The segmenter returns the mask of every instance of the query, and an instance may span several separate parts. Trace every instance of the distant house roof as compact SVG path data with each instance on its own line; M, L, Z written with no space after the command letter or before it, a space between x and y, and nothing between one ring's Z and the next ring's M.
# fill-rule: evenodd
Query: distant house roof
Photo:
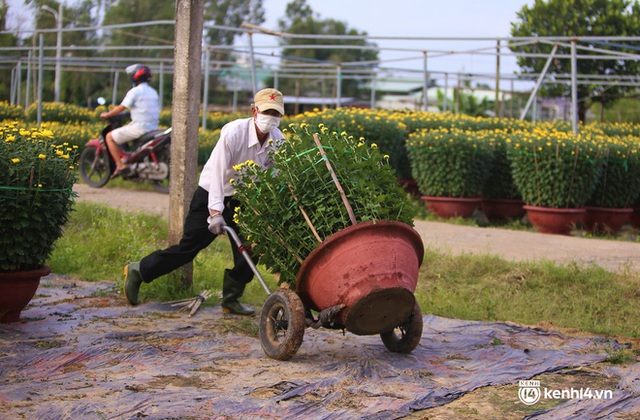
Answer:
M331 97L305 97L287 96L283 96L285 104L292 104L311 105L328 106L337 104L337 98ZM340 98L340 103L343 105L349 103L354 102L355 98L351 97Z
M423 81L413 80L375 80L373 87L375 87L375 90L379 92L398 93L402 93L406 94L411 92L420 91L423 89L424 83ZM365 84L367 88L371 89L372 85L372 81Z

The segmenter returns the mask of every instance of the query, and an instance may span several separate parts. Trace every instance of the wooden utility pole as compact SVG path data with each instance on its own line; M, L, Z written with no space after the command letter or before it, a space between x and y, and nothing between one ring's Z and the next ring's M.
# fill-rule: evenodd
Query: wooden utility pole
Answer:
M184 221L189 208L190 202L197 185L197 156L201 79L201 61L204 0L176 0L176 21L175 28L173 98L172 105L172 133L170 181L169 228L169 244L177 244L182 237ZM192 285L193 265L188 263L179 274L185 286Z

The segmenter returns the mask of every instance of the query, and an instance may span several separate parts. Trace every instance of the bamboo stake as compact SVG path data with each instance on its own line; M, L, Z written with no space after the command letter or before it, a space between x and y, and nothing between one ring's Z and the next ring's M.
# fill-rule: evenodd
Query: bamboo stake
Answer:
M291 192L292 196L298 205L298 207L311 230L314 235L320 244L322 240L315 228L311 222L310 219L305 211L299 203L293 188L289 183L288 186Z
M320 152L325 161L327 167L338 190L341 196L343 202L349 215L352 225L357 223L354 212L338 179L333 169L323 148L317 133L314 133L313 136L314 140L317 145Z

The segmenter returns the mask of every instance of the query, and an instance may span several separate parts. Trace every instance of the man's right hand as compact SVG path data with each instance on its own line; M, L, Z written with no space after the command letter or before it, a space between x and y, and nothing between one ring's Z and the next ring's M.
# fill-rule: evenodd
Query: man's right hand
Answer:
M209 223L208 228L213 234L218 235L223 234L224 230L223 228L226 224L222 215L219 213L208 217L207 222Z

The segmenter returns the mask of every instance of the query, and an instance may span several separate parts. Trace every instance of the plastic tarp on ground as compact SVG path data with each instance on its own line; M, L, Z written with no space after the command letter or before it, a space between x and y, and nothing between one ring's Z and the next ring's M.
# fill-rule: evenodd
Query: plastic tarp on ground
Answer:
M5 418L169 418L230 418L239 419L302 418L387 419L400 418L416 411L441 406L481 387L510 384L568 367L588 366L602 361L617 343L601 339L567 337L557 333L502 323L471 322L425 315L423 337L417 349L410 355L388 353L378 336L361 336L322 329L306 329L303 345L289 362L270 360L261 349L259 338L228 333L221 327L223 315L218 305L202 307L192 319L166 304L150 303L134 308L126 306L111 284L79 282L53 275L45 278L29 308L22 312L23 323L0 324L0 417ZM618 415L640 415L640 364L610 370L621 379L611 400L571 400L547 411L530 416L565 418L578 414L592 417ZM514 391L513 404L520 404ZM244 322L237 316L232 322Z

